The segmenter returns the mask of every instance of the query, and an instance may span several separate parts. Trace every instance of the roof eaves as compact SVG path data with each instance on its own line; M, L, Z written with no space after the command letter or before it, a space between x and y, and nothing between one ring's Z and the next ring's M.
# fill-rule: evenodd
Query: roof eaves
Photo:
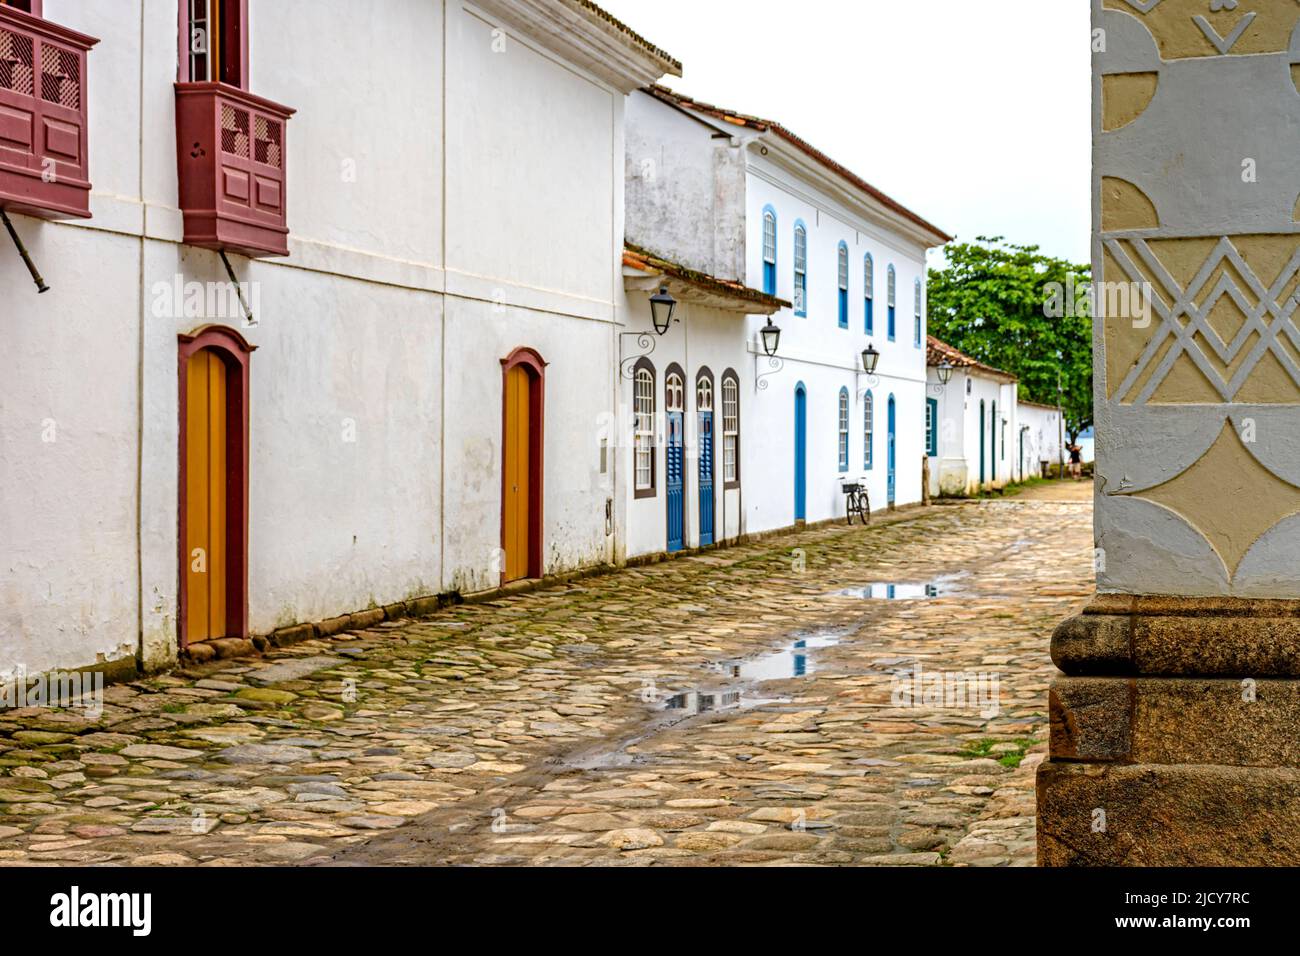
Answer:
M660 100L701 112L723 121L762 133L771 132L892 211L925 230L943 244L953 241L954 237L901 204L779 123L703 102L676 92L658 83L644 90Z
M752 303L771 309L792 308L792 303L735 281L722 279L671 261L634 244L625 242L623 264L636 268L646 268L654 270L714 294Z

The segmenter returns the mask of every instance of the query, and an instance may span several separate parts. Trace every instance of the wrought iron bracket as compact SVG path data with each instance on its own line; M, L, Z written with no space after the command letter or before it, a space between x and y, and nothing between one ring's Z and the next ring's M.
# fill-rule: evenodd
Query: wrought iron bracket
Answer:
M0 208L0 218L3 222L17 250L40 294L47 292L50 288L45 282L22 241L4 210Z
M620 356L623 350L623 338L632 337L636 339L636 347L643 350L636 354L620 359L620 376L625 379L631 379L633 375L633 368L640 359L646 357L654 352L657 343L655 334L648 331L630 332L619 333L620 343Z
M864 393L867 389L874 389L880 387L881 381L879 376L875 374L869 374L859 371L855 373L855 390L860 395ZM865 389L861 383L865 377L866 382Z
M224 265L229 279L233 287L245 317L246 327L251 328L257 326L257 321L244 299L242 286L238 280L224 249L218 252Z
M929 383L928 388L932 394L938 396L943 395L948 385L941 383Z
M784 369L784 360L777 357L755 354L755 392L767 390L770 383L766 380ZM758 370L760 361L764 358L768 361L769 371L761 373Z

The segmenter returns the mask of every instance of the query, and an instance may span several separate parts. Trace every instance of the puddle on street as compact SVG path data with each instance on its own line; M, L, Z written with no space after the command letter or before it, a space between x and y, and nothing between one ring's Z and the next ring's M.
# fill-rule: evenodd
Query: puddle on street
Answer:
M940 576L928 582L874 582L862 588L847 588L833 592L830 596L843 597L853 597L867 600L904 601L925 600L955 596L962 592L957 583L966 576L966 571L958 574Z
M684 717L694 716L711 712L741 709L782 702L780 698L763 698L746 695L740 690L733 689L720 691L704 691L696 690L679 693L668 698L663 706L665 710Z
M751 682L758 682L802 677L812 673L816 667L810 651L838 645L843 638L836 635L813 635L798 640L785 649L747 660L733 661L712 665L731 677Z

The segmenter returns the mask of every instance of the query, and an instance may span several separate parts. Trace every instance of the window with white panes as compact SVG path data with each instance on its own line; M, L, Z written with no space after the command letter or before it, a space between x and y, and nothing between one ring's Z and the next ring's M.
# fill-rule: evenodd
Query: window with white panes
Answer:
M634 445L635 467L635 489L639 492L652 492L654 488L654 438L655 392L654 371L643 365L636 370L634 381L634 402L635 424Z
M723 469L724 483L733 484L738 481L739 459L739 386L737 378L733 375L727 375L722 382L723 452Z

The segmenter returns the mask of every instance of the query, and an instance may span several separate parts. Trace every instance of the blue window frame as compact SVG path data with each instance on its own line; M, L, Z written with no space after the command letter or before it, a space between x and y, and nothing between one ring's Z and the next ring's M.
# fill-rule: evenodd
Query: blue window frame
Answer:
M777 217L774 209L771 205L764 207L763 216L763 237L762 248L763 270L763 286L764 292L770 295L776 295L777 275Z
M849 281L848 248L846 242L840 242L838 248L837 276L838 290L838 327L848 329L848 293Z
M887 339L893 342L896 338L896 274L894 266L890 264L888 268L887 279Z
M867 254L864 259L864 330L867 335L874 335L874 261L871 255Z
M807 230L805 225L801 220L796 222L794 234L794 278L793 301L795 315L803 317L807 317Z
M873 412L873 393L869 389L864 396L864 469L871 470L873 465L873 435L874 431Z
M937 399L927 398L926 419L926 441L927 453L929 457L937 457L938 451L938 426Z
M838 420L838 466L840 472L847 472L849 464L849 428L850 406L848 389L842 387L839 393Z
M923 293L921 280L917 278L914 285L914 347L921 348L923 341Z

